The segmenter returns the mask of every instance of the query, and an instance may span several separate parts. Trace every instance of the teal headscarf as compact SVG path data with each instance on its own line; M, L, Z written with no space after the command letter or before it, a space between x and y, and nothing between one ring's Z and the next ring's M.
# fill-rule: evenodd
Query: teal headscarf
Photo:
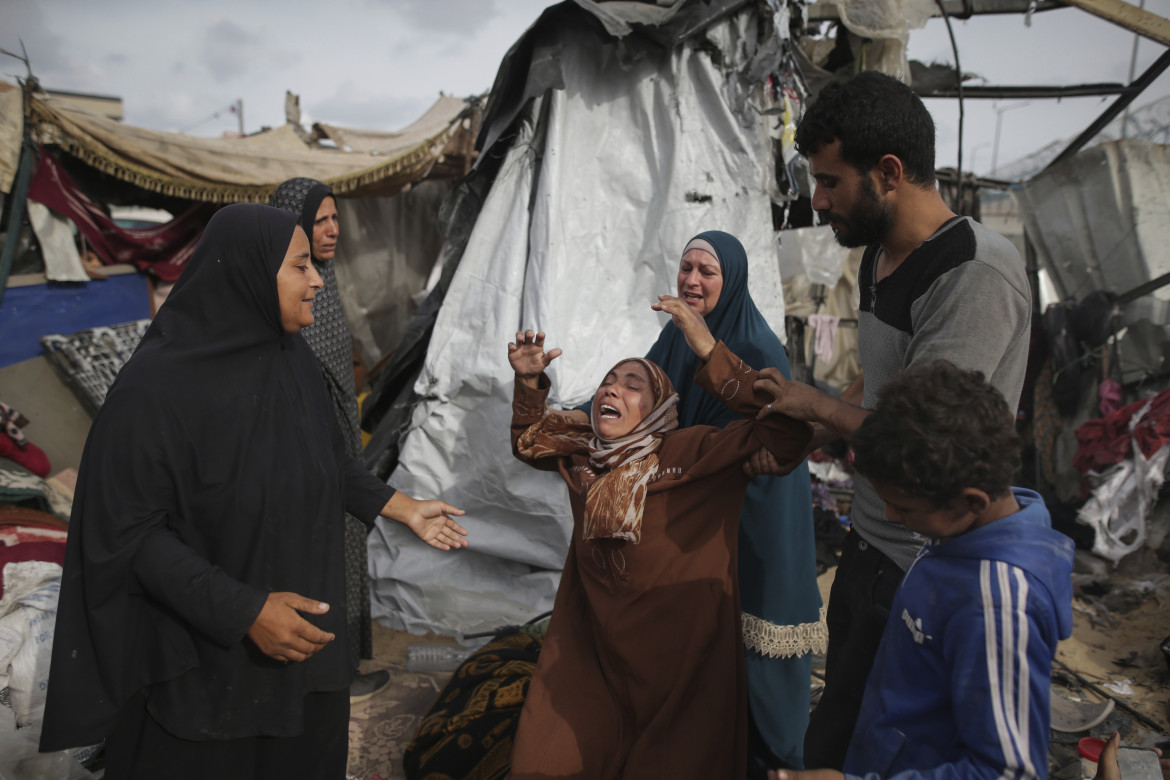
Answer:
M705 231L694 238L704 240L714 248L722 270L723 287L715 308L704 318L712 335L753 368L779 367L787 377L789 373L786 351L756 306L748 289L748 260L743 246L733 235L720 231ZM688 388L690 392L680 392L679 418L681 427L703 424L721 426L737 418L736 414L709 393L692 386L694 377L702 362L687 345L684 334L670 321L645 357L663 368L677 388Z
M819 622L821 601L817 586L809 472L803 463L786 477L758 476L749 485L741 513L738 564L742 611L781 627ZM803 735L808 722L811 655L774 659L748 649L745 657L750 717L764 744L754 746L749 762L758 769L779 766L802 768ZM706 231L695 237L706 241L714 249L723 273L723 287L715 308L704 318L712 335L753 368L775 367L790 379L787 352L755 304L748 290L748 263L744 247L735 237L720 231ZM692 382L701 364L674 323L669 321L646 357L665 369L681 399L678 408L680 427L699 425L724 426L740 416Z

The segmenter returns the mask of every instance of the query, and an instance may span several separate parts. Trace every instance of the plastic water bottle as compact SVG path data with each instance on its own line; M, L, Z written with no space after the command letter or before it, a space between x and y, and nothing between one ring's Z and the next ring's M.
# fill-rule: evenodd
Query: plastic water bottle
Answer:
M411 672L453 671L474 652L474 648L466 648L458 645L444 644L417 644L408 646L406 653L406 669Z

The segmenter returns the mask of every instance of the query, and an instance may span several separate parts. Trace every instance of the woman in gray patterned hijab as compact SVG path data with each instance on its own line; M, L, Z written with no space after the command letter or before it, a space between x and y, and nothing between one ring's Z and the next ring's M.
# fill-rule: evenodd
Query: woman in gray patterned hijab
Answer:
M272 196L270 205L299 215L300 224L310 239L313 264L325 285L317 292L313 307L314 323L301 331L321 366L348 454L360 460L362 452L360 423L353 369L353 339L342 310L333 260L337 248L340 230L335 198L330 188L315 179L300 177L284 181ZM351 659L356 672L360 659L373 657L366 540L367 530L362 523L347 515L345 546L347 612ZM357 674L351 690L351 700L363 700L381 689L389 680L388 672L382 670L365 675Z

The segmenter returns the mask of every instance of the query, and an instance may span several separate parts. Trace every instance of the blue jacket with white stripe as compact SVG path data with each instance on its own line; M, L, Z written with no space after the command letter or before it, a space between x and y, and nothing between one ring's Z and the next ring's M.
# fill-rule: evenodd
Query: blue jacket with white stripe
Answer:
M897 593L865 694L843 770L853 779L967 778L1045 778L1048 769L1050 667L1058 642L1072 631L1071 586L1073 542L1050 528L1048 511L1037 493L1019 488L1013 490L1022 509L1016 513L946 541L927 545L907 573Z

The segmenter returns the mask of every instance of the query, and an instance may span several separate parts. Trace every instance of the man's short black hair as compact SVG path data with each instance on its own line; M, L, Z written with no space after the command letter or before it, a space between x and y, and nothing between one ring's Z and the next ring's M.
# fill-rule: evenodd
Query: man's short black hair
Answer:
M1020 467L1022 442L1016 432L1014 417L1002 395L984 380L982 372L961 370L944 359L909 368L881 389L875 410L867 417L852 439L856 469L870 479L931 500L937 506L945 506L967 488L978 488L995 500L1009 493L1014 475Z
M877 71L864 71L849 79L828 84L810 106L797 127L795 141L797 151L808 156L839 139L841 158L863 174L871 170L885 154L892 154L901 160L908 180L922 186L933 185L935 178L935 127L930 114L921 100L910 87L897 79Z

